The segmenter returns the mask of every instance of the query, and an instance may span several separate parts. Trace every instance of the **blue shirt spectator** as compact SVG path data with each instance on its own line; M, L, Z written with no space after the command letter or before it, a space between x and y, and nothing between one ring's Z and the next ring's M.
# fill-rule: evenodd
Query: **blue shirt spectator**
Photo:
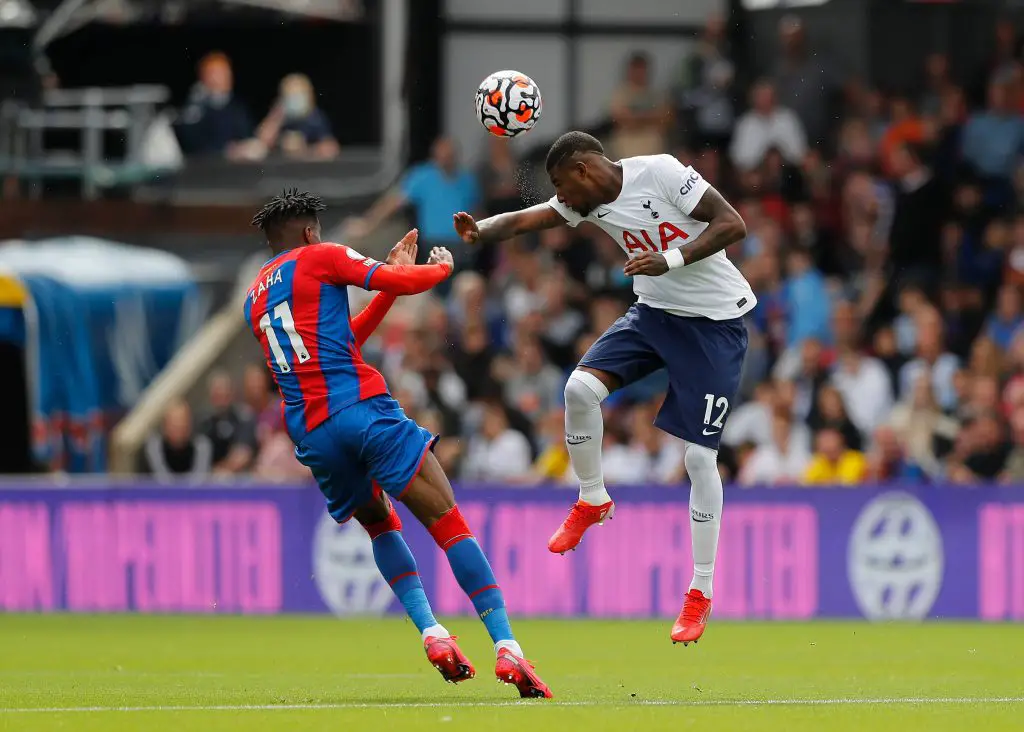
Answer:
M997 81L989 87L989 108L970 117L963 131L962 144L962 155L981 175L1008 180L1012 178L1024 149L1024 121L1011 107L1009 94L1005 82Z
M788 263L789 273L783 289L783 295L789 320L787 335L787 346L791 347L811 338L816 338L825 343L831 343L830 321L831 317L831 300L824 277L812 264L808 253L802 250L795 250L789 254Z
M446 138L440 138L433 144L431 160L412 167L406 174L397 188L386 194L372 206L365 215L345 222L344 232L347 239L358 239L366 236L406 205L411 205L415 211L416 225L420 231L420 261L425 260L432 246L461 243L453 224L453 214L462 211L473 214L481 203L481 193L475 176L469 171L458 167L454 144ZM458 258L467 248L459 246L453 249L453 254Z
M446 170L434 161L428 161L415 166L407 172L400 185L401 194L416 209L416 217L421 237L429 242L457 241L451 217L457 211L473 211L480 204L480 193L476 178L469 170Z
M1021 311L1022 307L1020 290L1012 285L1004 285L999 292L996 308L995 312L990 315L985 327L985 333L1003 352L1008 349L1015 334L1024 324L1024 316Z

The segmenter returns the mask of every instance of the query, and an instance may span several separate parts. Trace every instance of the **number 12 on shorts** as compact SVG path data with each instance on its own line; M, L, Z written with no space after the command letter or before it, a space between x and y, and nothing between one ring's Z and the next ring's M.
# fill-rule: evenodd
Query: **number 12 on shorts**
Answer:
M706 404L704 419L704 423L706 426L703 432L704 436L715 434L721 431L723 427L725 418L729 410L729 400L724 397L715 397L715 395L709 393L704 396ZM713 414L717 410L717 417ZM707 426L714 428L709 430Z

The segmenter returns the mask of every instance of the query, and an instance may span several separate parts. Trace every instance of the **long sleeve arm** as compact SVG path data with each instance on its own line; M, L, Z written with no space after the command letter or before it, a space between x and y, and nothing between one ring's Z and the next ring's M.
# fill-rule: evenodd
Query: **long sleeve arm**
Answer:
M367 289L375 290L392 295L412 295L427 291L446 279L451 273L451 268L448 264L403 265L398 266L382 264L377 264L366 277Z
M351 328L358 345L362 346L369 337L375 331L397 299L396 295L382 292L377 294L365 308L357 315L351 319Z

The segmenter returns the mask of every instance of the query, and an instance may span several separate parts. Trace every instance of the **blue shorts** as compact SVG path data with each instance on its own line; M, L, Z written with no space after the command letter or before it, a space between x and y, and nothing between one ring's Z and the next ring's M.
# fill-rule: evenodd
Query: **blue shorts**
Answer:
M662 368L667 370L669 381L667 396L654 424L661 429L687 441L717 450L724 425L739 387L742 368L748 342L747 328L741 318L717 321L701 317L680 317L639 303L634 305L595 342L581 360L579 365L611 373L628 385Z
M383 491L397 500L407 490L437 438L407 417L398 402L386 393L357 403L336 412L307 435L295 449L296 458L312 471L326 500L329 513L339 524L347 521L357 509L371 502Z

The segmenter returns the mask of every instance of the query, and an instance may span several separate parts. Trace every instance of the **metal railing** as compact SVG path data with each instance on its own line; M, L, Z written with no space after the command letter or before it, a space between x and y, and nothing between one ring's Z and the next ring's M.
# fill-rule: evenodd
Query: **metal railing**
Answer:
M145 133L156 116L158 106L169 101L170 93L165 86L140 86L120 88L90 88L49 90L44 93L41 104L33 107L9 101L0 106L0 168L4 174L20 177L28 183L30 196L41 196L42 180L49 178L80 178L82 196L90 201L97 198L101 188L118 181L125 174L141 174L140 152ZM54 131L75 131L79 132L77 149L47 148L46 134ZM124 155L114 160L105 146L108 132L123 132L125 142Z

